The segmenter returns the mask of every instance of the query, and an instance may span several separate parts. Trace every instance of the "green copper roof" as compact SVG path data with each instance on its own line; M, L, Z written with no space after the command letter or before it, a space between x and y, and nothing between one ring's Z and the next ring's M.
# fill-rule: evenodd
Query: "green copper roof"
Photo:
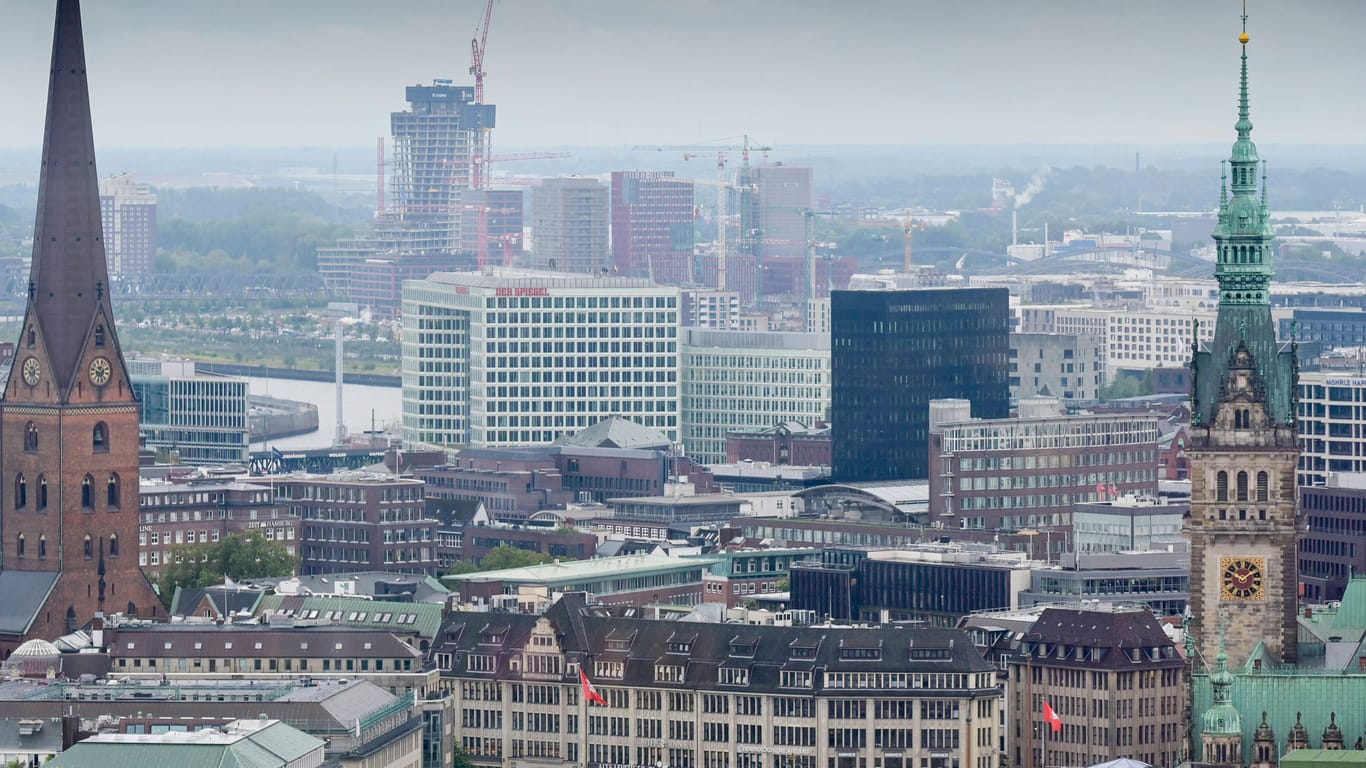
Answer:
M1204 711L1200 719L1202 735L1240 735L1242 731L1240 712L1231 704L1230 691L1234 678L1228 668L1227 655L1223 648L1221 639L1221 647L1216 662L1216 669L1209 677L1212 695L1212 705Z
M1228 377L1229 365L1241 349L1245 349L1256 370L1256 384L1272 424L1295 424L1294 397L1296 375L1293 348L1278 345L1270 308L1269 287L1273 275L1274 229L1270 222L1264 170L1258 196L1258 152L1252 141L1247 72L1247 37L1245 29L1239 40L1242 46L1236 137L1227 166L1232 176L1231 188L1222 174L1218 220L1212 236L1216 244L1216 276L1220 292L1214 339L1206 346L1197 345L1191 363L1194 381L1192 422L1196 426L1212 424Z
M1353 578L1348 583L1334 619L1333 627L1336 632L1343 633L1350 630L1361 631L1366 631L1366 578Z

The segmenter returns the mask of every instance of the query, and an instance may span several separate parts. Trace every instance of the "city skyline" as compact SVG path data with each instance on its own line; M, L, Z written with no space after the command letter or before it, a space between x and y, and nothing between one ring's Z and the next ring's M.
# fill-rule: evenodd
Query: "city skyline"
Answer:
M658 4L595 0L571 5L533 0L495 4L486 63L487 101L500 107L495 143L504 146L621 146L702 141L746 134L773 145L847 144L1170 143L1224 141L1233 94L1227 52L1237 45L1239 3L1099 2L866 3L851 11L833 3ZM401 87L442 78L468 83L469 44L484 3L414 0L396 11L356 0L296 3L276 8L256 0L230 6L150 0L135 6L95 5L87 10L97 134L103 146L362 146L387 133L388 111L401 108ZM1307 6L1258 3L1248 10L1258 88L1252 95L1260 140L1268 143L1353 144L1363 107L1340 97L1352 87L1350 67L1336 66L1333 52L1355 44L1351 36L1366 18L1366 4L1332 0ZM0 53L0 68L30 74L49 41L50 10L45 3L0 0L0 13L19 34ZM40 130L44 97L40 77L13 77L0 84L0 100L11 106L11 119L0 125L0 147L31 147Z

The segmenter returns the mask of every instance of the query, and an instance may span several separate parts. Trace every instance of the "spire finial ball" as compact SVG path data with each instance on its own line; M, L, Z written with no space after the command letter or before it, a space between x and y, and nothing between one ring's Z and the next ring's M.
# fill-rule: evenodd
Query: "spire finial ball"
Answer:
M1238 39L1241 44L1246 45L1250 39L1249 35L1245 31L1239 35Z

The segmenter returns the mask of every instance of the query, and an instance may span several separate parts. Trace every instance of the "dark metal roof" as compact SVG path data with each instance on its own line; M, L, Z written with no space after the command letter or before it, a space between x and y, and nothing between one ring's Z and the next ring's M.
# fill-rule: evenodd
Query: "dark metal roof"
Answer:
M557 602L544 616L461 612L451 614L432 651L454 654L454 675L483 676L466 670L465 659L471 654L505 655L526 648L533 627L542 619L551 622L567 660L582 662L591 673L593 660L624 662L623 678L594 681L611 685L676 687L695 690L729 689L718 681L718 668L748 668L747 683L736 690L795 693L791 688L781 688L782 670L813 670L819 672L933 672L964 673L993 671L994 667L981 656L965 632L956 629L891 626L873 628L745 626L693 623L599 615L571 594ZM656 681L655 665L682 666L682 681L673 683ZM687 652L669 653L670 641L688 643ZM491 677L517 676L501 663ZM912 654L912 648L938 648L936 654ZM821 691L822 681L818 673L812 690ZM869 692L841 689L841 695ZM499 642L486 642L495 635Z
M30 278L31 288L25 325L36 318L52 369L56 391L65 394L76 374L87 339L98 317L110 336L114 335L98 188L79 0L59 0L54 34L44 144ZM116 339L110 346L118 350Z
M1152 613L1146 610L1085 610L1058 608L1047 608L1021 638L1017 652L1021 661L1028 656L1037 664L1076 666L1091 669L1130 669L1142 666L1182 666L1183 662L1174 645Z
M0 601L0 634L21 636L26 634L60 576L59 572L0 570L0 594L6 597Z

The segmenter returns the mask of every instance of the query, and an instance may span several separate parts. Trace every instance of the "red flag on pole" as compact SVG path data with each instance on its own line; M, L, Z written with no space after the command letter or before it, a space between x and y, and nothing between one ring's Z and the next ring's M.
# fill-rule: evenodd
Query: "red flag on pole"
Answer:
M1097 483L1096 488L1097 494L1101 497L1101 501L1105 499L1106 492L1106 488L1105 484L1101 483Z
M580 668L581 685L582 685L584 700L590 704L597 704L603 706L607 706L607 702L599 693L589 680L584 670Z
M1052 732L1057 733L1062 729L1062 723L1060 718L1056 712L1046 700L1043 704L1043 715L1044 721L1050 725Z

